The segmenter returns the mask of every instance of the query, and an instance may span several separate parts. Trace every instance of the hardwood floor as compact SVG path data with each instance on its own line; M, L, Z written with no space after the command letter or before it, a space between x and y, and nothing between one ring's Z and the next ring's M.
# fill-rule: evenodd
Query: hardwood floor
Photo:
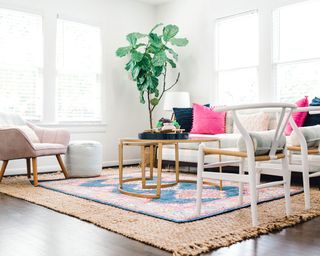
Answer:
M0 256L64 256L68 255L87 256L111 256L115 255L124 256L128 255L132 256L139 255L170 255L169 253L105 230L88 223L79 220L66 215L60 214L49 209L1 194L0 195ZM223 248L206 255L223 256L231 256L244 255L248 256L281 255L320 255L320 217L305 223L289 228L277 233L261 236L260 238L248 240L231 246L227 248Z

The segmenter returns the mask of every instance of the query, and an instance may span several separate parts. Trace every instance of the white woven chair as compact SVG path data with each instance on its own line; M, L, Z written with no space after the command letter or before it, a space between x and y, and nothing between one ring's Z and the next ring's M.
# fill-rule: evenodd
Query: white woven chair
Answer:
M250 193L251 208L252 226L258 226L257 209L257 201L258 189L278 185L283 185L285 191L286 213L288 216L291 212L290 189L290 172L288 166L288 160L286 152L285 141L283 147L279 148L279 143L284 140L283 132L293 109L296 109L296 105L292 104L278 103L262 103L260 104L253 104L224 107L215 108L215 111L223 112L224 111L231 111L235 124L242 136L245 146L245 150L233 149L223 148L225 149L217 149L209 148L202 144L199 146L198 159L197 182L197 190L196 211L199 216L201 211L203 180L205 178L233 181L239 182L239 200L240 206L243 202L243 183L249 183ZM256 146L253 142L253 137L254 133L248 132L244 127L239 120L237 112L241 110L247 110L250 109L266 109L280 112L277 126L270 141L268 148L264 148L258 155ZM277 181L261 184L257 180L259 174L256 169L256 163L260 161L267 161L281 159L282 165L282 171L276 174L283 177L283 181ZM212 154L219 155L224 155L238 157L239 161L230 163L230 161L204 164L205 156ZM209 172L204 169L236 164L239 163L239 173L223 173ZM260 132L255 132L256 135Z
M316 177L320 176L320 159L315 158L311 159L314 155L320 155L320 134L317 128L317 134L313 134L317 137L314 137L312 143L314 145L308 146L309 142L303 133L303 129L309 129L307 128L298 128L295 122L291 116L289 121L293 130L299 142L294 145L288 145L289 159L289 170L296 172L302 172L305 207L305 209L310 209L311 205L310 198L310 178ZM316 113L313 111L320 112L320 107L305 107L295 109L294 112L309 112L311 115ZM299 155L296 154L299 153Z

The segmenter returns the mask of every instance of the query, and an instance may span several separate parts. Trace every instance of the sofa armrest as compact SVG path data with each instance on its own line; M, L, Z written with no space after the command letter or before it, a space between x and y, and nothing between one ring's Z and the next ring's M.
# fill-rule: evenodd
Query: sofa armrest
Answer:
M8 160L24 158L30 157L34 157L35 155L35 150L32 144L26 135L20 130L16 128L6 128L4 129L0 129L0 160Z
M30 123L26 124L35 132L38 137L40 141L40 143L46 143L61 144L67 147L69 143L70 139L70 133L68 130L59 128L45 128L34 125Z

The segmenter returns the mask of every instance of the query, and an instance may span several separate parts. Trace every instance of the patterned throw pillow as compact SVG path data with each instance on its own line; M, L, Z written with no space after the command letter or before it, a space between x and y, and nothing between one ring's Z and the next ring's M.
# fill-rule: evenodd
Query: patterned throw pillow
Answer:
M190 132L192 128L193 118L193 108L173 108L174 113L176 121L179 123L180 127L180 128L185 130L185 132ZM210 107L210 104L206 104L203 106Z
M259 113L238 114L238 117L240 122L247 131L267 131L269 126L270 118L269 114L262 112L257 112ZM238 129L235 124L234 122L233 124L233 133L240 133Z

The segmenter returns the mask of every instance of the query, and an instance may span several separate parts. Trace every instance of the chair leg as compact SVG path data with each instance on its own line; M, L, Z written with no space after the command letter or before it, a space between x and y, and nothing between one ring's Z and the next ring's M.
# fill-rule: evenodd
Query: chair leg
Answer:
M259 185L261 181L261 171L256 169L256 185ZM257 188L257 201L259 201L259 191Z
M66 179L67 177L68 179L68 173L63 161L60 154L57 154L56 157L60 166L61 169Z
M257 194L256 175L256 170L255 163L254 159L248 159L248 166L249 176L250 182L249 180L250 186L250 192L251 206L251 210L252 224L254 227L258 225L257 208Z
M285 198L285 202L286 214L288 217L291 213L291 199L290 195L291 177L291 173L289 169L289 167L288 158L286 157L281 160L282 162L283 177L285 184L284 182Z
M38 179L37 164L37 158L32 158L32 164L33 174L34 186L37 187L38 185Z
M30 180L31 176L31 165L30 158L26 158L27 172L27 176Z
M202 197L203 181L202 174L203 176L204 166L204 154L203 150L204 144L200 144L198 153L198 157L197 176L197 189L196 208L196 214L199 215L201 214L201 205Z
M242 205L243 203L243 182L239 182L239 204ZM241 158L241 161L239 167L239 174L242 175L244 174L244 166L245 162L244 158Z
M308 158L302 155L302 163L303 181L304 196L305 204L305 209L307 210L311 208L310 195L310 184L309 173L309 169Z
M4 160L1 168L0 175L0 183L2 179L6 169L9 161L8 160Z

